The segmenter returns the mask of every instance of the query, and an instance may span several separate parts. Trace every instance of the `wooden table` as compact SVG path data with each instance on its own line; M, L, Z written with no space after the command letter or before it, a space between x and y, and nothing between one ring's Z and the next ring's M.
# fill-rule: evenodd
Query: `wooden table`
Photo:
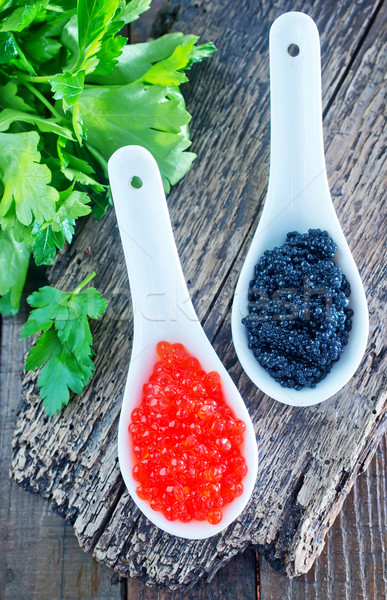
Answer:
M198 574L203 578L191 590L147 587L141 579L125 579L80 550L69 521L62 520L37 494L27 494L9 478L12 439L17 410L21 408L14 454L13 476L26 487L49 498L52 506L70 521L77 519L61 486L61 476L65 481L64 465L47 470L47 458L42 461L40 474L34 454L33 427L49 437L47 420L34 406L33 379L24 380L23 403L21 375L26 342L17 340L27 312L24 304L16 319L3 318L1 333L0 525L1 531L0 600L118 599L171 600L211 599L250 600L313 599L380 600L386 597L386 445L384 440L371 458L384 429L383 420L385 391L382 317L383 267L383 180L386 165L383 84L386 63L382 53L386 42L386 3L382 1L305 2L203 1L171 4L168 14L159 20L158 27L199 33L203 41L213 39L220 50L210 62L192 70L191 81L186 90L188 106L193 114L192 135L199 158L187 178L173 190L168 200L180 255L193 300L206 331L239 386L255 418L260 439L267 440L259 428L269 410L280 424L285 417L278 404L258 394L240 370L230 344L229 309L235 282L259 216L267 185L269 120L268 89L268 29L273 20L285 10L303 10L314 18L320 30L322 49L324 123L328 173L334 202L365 282L371 310L371 329L368 352L353 381L321 410L337 417L337 427L346 430L339 418L350 402L370 408L359 412L359 438L348 428L348 455L331 447L329 456L318 444L303 455L315 461L346 459L351 466L343 470L327 509L318 512L310 499L307 514L320 514L325 523L315 529L321 537L314 545L308 538L311 557L306 569L320 551L326 530L325 548L308 573L292 579L272 569L254 544L230 560L225 547L216 565ZM94 259L84 252L95 235L95 226L86 222L68 253L61 256L49 275L52 283L65 286L95 266L101 279L95 283L105 282L110 265L103 265L104 249L95 250ZM105 539L114 548L107 518L102 519L89 535L90 523L74 523L82 545L105 563L115 563ZM108 406L100 392L109 375L98 362L95 386L68 408L64 418L72 429L71 419L89 403L92 411L98 411L98 402ZM298 567L290 561L286 535L297 537L297 523L277 529L285 552L282 556L278 542L276 548L259 544L272 564L294 575ZM311 472L309 460L303 471L296 459L288 487L296 500L305 479ZM114 215L110 214L100 226L99 233L114 235ZM126 316L130 313L127 300L111 295L111 303ZM109 389L119 399L125 375L123 371ZM127 284L119 249L116 257L123 290ZM331 466L320 467L323 484L328 486ZM34 475L23 476L22 455L28 468L34 465ZM124 492L114 487L117 512ZM98 429L106 415L101 412L91 426ZM124 340L129 316L118 330ZM350 461L348 457L356 438L358 446ZM311 421L324 413L311 410ZM329 529L347 494L347 498L333 526ZM282 436L292 436L289 423ZM287 516L294 519L294 501ZM127 359L119 367L125 372ZM52 459L60 464L60 453ZM279 508L272 518L282 514Z

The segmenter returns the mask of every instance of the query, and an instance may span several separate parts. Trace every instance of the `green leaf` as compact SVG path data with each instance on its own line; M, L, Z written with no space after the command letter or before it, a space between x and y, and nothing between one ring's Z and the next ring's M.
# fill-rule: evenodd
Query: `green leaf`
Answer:
M83 362L90 357L92 338L85 308L77 299L77 296L72 296L69 301L69 313L72 317L67 321L56 321L55 326L58 337L63 345L66 345L77 358L79 362Z
M159 165L166 191L188 171L195 157L192 153L184 152L191 143L184 129L191 117L184 108L184 101L182 97L178 98L164 87L139 83L115 88L90 87L84 90L79 101L79 108L86 128L88 143L95 148L107 159L121 146L132 144L144 146L153 154Z
M51 178L51 173L47 166L39 163L40 159L40 154L38 150L39 136L36 131L22 133L0 133L0 168L4 189L3 197L0 202L0 217L6 215L14 200L18 220L25 225L30 225L34 218L40 223L52 220L55 214L55 206L59 196L57 191L49 185Z
M118 58L117 63L112 72L103 78L98 77L98 70L87 78L89 81L106 85L123 85L136 82L154 65L170 57L176 50L180 46L186 46L187 43L197 40L197 36L191 35L185 35L179 32L167 34L153 41L137 44L131 44L127 45L123 48L121 56Z
M29 58L36 64L43 64L48 61L53 59L59 52L62 46L58 41L51 37L43 35L36 35L25 41L24 48Z
M190 60L187 66L188 68L194 63L200 62L204 59L212 55L216 50L215 45L211 42L204 44L194 47L190 57Z
M91 207L87 204L90 203L90 199L87 193L74 190L66 198L61 205L57 213L61 221L67 218L76 219L82 216L88 215L91 211Z
M95 190L100 192L104 190L104 186L95 179L91 177L83 172L77 169L70 167L68 167L61 170L69 181L78 182L85 186L92 186Z
M77 102L73 108L72 121L73 129L80 146L82 146L83 141L87 136L86 131L81 114L80 115L79 103Z
M106 25L108 24L114 15L119 5L119 0L78 0L78 7L77 11L78 23L78 36L79 46L81 50L85 49L105 32Z
M95 178L91 177L95 172L92 166L86 161L65 150L66 144L66 140L59 138L57 144L57 149L62 171L63 173L70 181L77 182L84 185L93 187L95 191L100 192L106 188L98 182Z
M12 230L4 231L0 230L0 296L3 296L0 300L0 312L4 314L15 314L18 310L21 296L25 281L29 263L30 251L24 243L16 241Z
M54 231L51 225L41 227L34 233L34 240L32 248L34 258L36 265L51 265L56 257L57 249L62 249L65 241L62 231Z
M35 345L30 350L26 359L25 367L27 371L39 368L44 365L55 351L58 344L54 329L50 329L42 334L38 339Z
M69 244L71 243L73 238L75 225L75 220L71 218L66 217L60 224L61 231L64 237Z
M143 82L150 83L157 85L170 86L177 86L189 80L186 75L181 71L185 68L189 61L195 44L198 38L194 38L191 40L187 41L183 44L176 47L174 51L170 56L163 60L158 62L150 67L138 80Z
M40 288L36 291L31 294L27 297L27 303L34 308L43 308L49 307L54 309L54 316L49 318L55 318L60 310L60 306L61 307L67 304L68 296L69 292L62 291L50 286L45 286Z
M11 292L9 292L5 295L0 297L0 314L7 315L12 315L12 316L16 315L18 311L19 305L16 307L13 306L11 300Z
M26 370L31 370L44 364L45 360L47 361L45 365L42 369L38 378L37 384L40 389L40 395L48 415L52 416L68 404L70 397L70 391L80 394L90 378L87 379L83 371L70 351L61 343L55 330L51 329L42 335L35 346L31 349L26 361Z
M18 85L14 81L10 80L4 85L0 87L0 107L2 108L7 107L7 110L11 109L15 111L24 112L30 112L34 110L30 105L25 102L23 98L18 95ZM0 123L1 121L1 113L0 114Z
M107 306L107 302L106 300L99 291L92 287L90 287L85 289L82 293L76 296L74 295L72 299L73 306L77 305L79 308L82 307L82 310L87 313L88 316L95 319L100 317L105 311Z
M113 203L111 195L110 187L103 193L95 193L91 194L91 210L95 221L100 220L106 213L110 206L113 206Z
M131 0L126 6L123 10L120 16L124 21L126 23L130 23L138 19L141 14L145 12L150 8L151 0Z
M7 108L0 112L0 131L4 131L8 130L11 124L15 122L21 122L35 124L43 132L50 132L70 140L74 139L71 131L66 127L59 125L54 119L44 118L32 113L26 113L18 110L14 110L10 108Z
M101 45L101 41L109 24L114 16L120 4L120 0L78 0L77 16L78 18L78 32L79 58L76 67L78 69L84 69L87 73L93 71L99 62L95 55L100 51Z
M32 239L32 233L31 226L26 226L21 223L18 220L16 216L15 207L14 202L10 209L4 217L0 217L0 229L7 231L12 231L13 236L16 242L22 242L29 248L31 248L33 242Z
M14 37L11 33L7 32L0 32L0 64L4 65L10 63L18 54L17 48L15 42Z
M72 70L72 69L79 58L78 33L78 23L77 16L75 13L68 21L63 28L60 38L62 44L68 51L68 57L66 62L64 66L64 70Z
M108 75L117 62L117 58L121 55L123 46L127 43L127 39L117 35L125 24L125 20L120 20L119 9L116 14L117 16L109 22L103 35L99 37L93 51L95 56L89 59L87 66L87 72L95 72L101 76ZM70 56L68 60L67 67L71 71L84 65L84 59L80 55L80 51L78 43L78 31L77 16L71 18L63 29L61 40L64 45L69 51Z
M50 79L51 88L54 93L54 99L58 100L63 99L63 107L65 111L70 107L74 106L78 101L83 89L85 76L85 71L81 70L74 74L73 74L68 71L56 75Z
M51 265L56 257L57 250L62 249L66 239L69 244L73 238L75 223L75 219L90 213L92 209L88 205L90 198L85 192L70 189L70 191L60 193L60 204L53 220L49 223L45 223L42 225L35 223L33 230L33 244L32 249L34 258L37 265Z
M23 52L21 47L18 44L13 33L10 34L13 36L13 42L17 50L18 56L18 60L13 61L21 70L25 70L31 76L35 76L36 72L33 65L32 64L28 59Z
M52 326L55 319L62 320L60 319L68 320L68 293L56 289L50 286L45 286L27 297L27 302L36 309L31 312L28 319L23 326L20 336L22 338L47 330Z
M27 298L27 302L34 307L22 329L21 337L25 337L39 332L43 332L29 352L26 361L26 370L43 367L37 381L41 398L50 417L69 402L71 391L79 394L91 378L94 369L92 343L92 338L88 318L99 318L106 309L107 302L95 288L81 289L96 275L93 273L71 292L63 292L49 286L42 287Z
M127 39L121 36L118 36L114 34L106 36L102 39L101 47L96 56L98 60L98 64L93 72L100 76L105 76L110 73L117 63L117 59L122 53L122 48L127 44ZM123 22L118 25L124 25Z
M44 0L39 3L33 4L27 4L17 8L0 23L0 31L6 32L9 31L15 31L20 32L30 25L42 11L48 3L48 0Z

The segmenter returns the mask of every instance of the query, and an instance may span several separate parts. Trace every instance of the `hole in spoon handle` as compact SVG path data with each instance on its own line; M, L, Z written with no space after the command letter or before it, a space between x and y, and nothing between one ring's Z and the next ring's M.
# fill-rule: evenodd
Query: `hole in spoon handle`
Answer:
M293 57L297 57L299 55L300 51L299 46L296 44L293 43L289 45L287 50L289 55Z
M299 197L321 176L326 179L322 127L321 78L320 43L317 27L311 18L302 13L292 12L281 15L274 23L270 32L270 85L271 107L271 147L269 195L274 193L277 199L283 195L286 202Z

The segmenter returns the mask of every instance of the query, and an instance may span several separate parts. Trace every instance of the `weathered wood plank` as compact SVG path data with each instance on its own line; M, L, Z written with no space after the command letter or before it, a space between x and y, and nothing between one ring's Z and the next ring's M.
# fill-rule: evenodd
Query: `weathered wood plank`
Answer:
M382 64L379 57L385 38L382 15L376 19L368 50L353 63L347 86L337 95L337 83L350 63L377 7L377 2L339 3L333 12L329 3L310 2L310 12L320 28L323 49L324 107L336 98L327 115L328 145L328 164L335 198L339 196L341 181L343 193L362 192L356 205L345 199L341 203L343 224L371 292L372 325L371 350L353 382L339 395L324 404L307 410L285 407L261 395L241 372L232 348L228 321L223 325L231 300L234 283L265 193L268 169L268 29L273 19L290 6L290 2L234 3L192 3L182 2L176 27L201 33L204 40L212 38L221 49L216 58L195 71L187 96L195 112L193 135L200 158L183 183L172 192L169 201L178 246L198 314L243 393L259 433L261 465L255 495L241 519L222 534L206 542L182 542L156 530L137 512L123 487L118 468L115 443L118 414L130 353L131 315L122 255L112 212L98 225L87 223L68 253L57 260L50 277L58 286L70 287L94 268L99 272L96 284L111 301L106 317L93 325L96 350L96 377L83 396L48 422L36 396L33 374L24 379L24 403L15 436L13 476L20 484L49 498L57 511L73 524L81 546L123 575L141 575L144 582L165 584L172 588L190 585L200 577L211 578L220 566L251 543L261 544L276 565L293 575L307 570L321 551L324 537L361 464L371 456L381 431L384 406L383 348L379 329L382 308L377 296L381 279L368 260L380 253L383 234L380 209L370 220L370 206L382 206L381 182L383 129L377 118L382 108ZM365 149L357 132L369 133ZM291 8L305 8L305 3L297 2ZM83 252L91 245L93 257ZM113 240L102 246L100 239ZM363 90L366 76L368 93Z
M89 555L82 552L74 535L72 526L53 513L47 502L42 503L37 496L25 493L8 477L11 460L11 442L16 420L16 413L20 405L21 377L26 349L26 340L19 341L21 327L26 318L26 307L24 303L20 312L14 319L8 317L2 319L1 330L0 373L0 388L2 392L0 406L0 535L1 542L0 563L0 599L5 600L52 600L56 599L77 600L91 598L98 600L117 600L121 597L118 577L105 567L99 564Z
M260 600L296 599L301 600L381 600L387 597L386 514L386 471L387 455L386 438L384 438L368 468L356 481L345 502L342 510L328 533L324 550L315 563L314 567L308 574L292 579L287 578L272 569L262 556L260 560Z
M205 600L255 600L257 594L256 569L256 553L251 549L247 549L243 553L238 555L223 568L217 572L211 581L203 580L190 589L185 591L170 591L163 587L153 588L146 586L142 580L134 578L128 580L128 586L126 600Z
M340 494L335 495L335 485L347 492L353 481L352 476L364 459L362 452L368 453L367 438L374 445L372 427L379 428L379 419L374 419L372 413L385 410L385 381L383 374L378 386L374 374L385 351L381 325L385 308L382 301L385 278L385 263L374 268L375 257L382 257L385 238L383 211L375 215L375 206L368 198L379 199L381 207L383 202L383 178L375 178L374 173L385 172L386 157L383 131L385 107L383 83L383 66L378 75L373 68L374 64L384 65L386 26L385 15L381 11L362 47L362 51L353 66L352 74L336 98L326 118L327 162L334 202L363 277L370 303L371 323L369 347L370 351L357 373L357 378L339 394L319 407L312 407L309 411L287 410L279 417L286 436L278 447L270 436L278 429L278 407L273 414L274 403L261 395L251 396L251 384L244 375L240 378L240 368L234 361L229 341L230 331L228 318L217 336L221 355L230 357L229 370L233 371L240 390L256 422L261 424L261 443L267 463L261 466L264 473L270 473L269 468L281 470L284 456L292 456L294 447L306 447L295 457L296 463L292 465L293 477L288 480L286 471L282 473L283 483L280 489L289 484L289 497L293 488L297 493L290 502L287 516L283 510L273 510L271 522L260 528L258 543L273 544L268 556L274 565L283 555L283 548L287 547L286 568L288 574L296 574L307 570L309 564L321 551L325 530L339 510L342 502ZM264 488L256 501L260 507L271 490L271 480L267 489L263 480ZM294 517L300 507L303 517L287 524L290 530L279 519ZM316 494L316 484L326 488L325 498ZM276 539L273 532L284 530L285 534ZM289 546L286 534L292 536L293 546ZM379 90L371 98L370 89ZM362 114L359 106L368 107ZM333 485L330 496L328 481ZM275 446L268 452L271 440ZM305 478L297 479L305 471ZM378 401L379 407L372 405Z
M158 13L163 7L166 3L166 0L152 0L150 7L147 12L143 13L139 19L130 24L129 29L129 39L131 43L138 43L145 42L150 37L152 26Z

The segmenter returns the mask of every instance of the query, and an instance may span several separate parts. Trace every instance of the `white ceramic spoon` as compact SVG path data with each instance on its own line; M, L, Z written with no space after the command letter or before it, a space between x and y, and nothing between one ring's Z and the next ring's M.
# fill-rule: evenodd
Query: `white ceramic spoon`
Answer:
M291 12L280 16L271 27L270 36L271 138L270 171L268 191L260 221L244 263L235 292L232 313L232 333L234 345L239 359L248 376L261 390L273 398L289 405L304 406L316 404L330 397L342 388L353 375L359 364L365 351L368 335L368 312L366 298L359 274L333 207L327 179L323 145L320 62L320 48L318 30L312 19L303 13ZM248 314L248 287L254 275L254 266L265 251L284 244L288 231L306 232L310 228L319 228L327 231L338 247L334 260L340 267L351 285L350 306L354 312L352 329L349 335L349 341L338 362L334 364L330 373L314 389L306 388L299 391L283 388L259 364L247 344L247 330L240 320Z
M254 488L257 471L257 445L253 426L242 398L208 340L199 322L190 299L177 253L160 175L156 161L148 151L139 146L129 146L118 149L111 157L108 165L110 182L130 283L134 314L134 333L131 359L120 417L118 437L118 452L121 471L127 488L136 504L154 524L171 534L190 539L200 539L212 536L228 526L243 510ZM131 478L134 459L128 432L132 410L141 403L142 385L148 380L157 359L156 344L163 340L173 343L182 343L200 362L205 371L216 370L221 376L223 391L227 402L237 417L246 423L245 441L242 449L248 468L248 473L243 481L244 493L222 509L224 519L217 525L212 525L206 521L192 521L188 523L167 520L162 513L153 511L148 503L137 496L135 489L138 484Z

